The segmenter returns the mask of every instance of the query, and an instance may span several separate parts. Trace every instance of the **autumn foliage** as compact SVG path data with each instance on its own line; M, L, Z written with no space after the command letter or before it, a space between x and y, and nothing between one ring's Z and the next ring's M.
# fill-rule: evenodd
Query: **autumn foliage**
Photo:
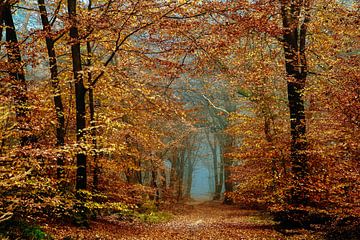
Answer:
M354 1L317 0L313 1L262 0L258 1L199 1L195 0L145 1L74 1L20 1L0 0L0 223L24 221L28 223L53 221L89 225L89 220L117 213L123 218L150 211L190 198L193 175L201 146L209 145L213 161L215 199L223 198L225 203L238 203L243 207L268 209L283 222L294 220L301 214L300 226L310 226L314 220L338 226L342 221L359 222L360 216L360 144L359 113L360 109L359 50L359 5Z

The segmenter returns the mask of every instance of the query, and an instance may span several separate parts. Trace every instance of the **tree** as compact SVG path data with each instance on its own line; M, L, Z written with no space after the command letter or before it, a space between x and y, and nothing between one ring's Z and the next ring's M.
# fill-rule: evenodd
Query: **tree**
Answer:
M295 185L292 193L291 200L293 204L306 204L307 200L307 192L304 186L308 172L308 164L307 153L308 145L306 137L306 125L304 97L303 96L305 88L307 74L306 49L306 41L307 25L310 20L309 13L310 1L289 1L281 0L281 11L283 26L283 37L285 58L285 62L287 77L288 96L291 128L291 154L292 170Z
M44 0L38 0L38 5L40 13L41 20L45 34L46 43L47 51L49 59L49 63L51 76L51 83L53 91L54 99L55 110L57 119L56 138L57 139L56 144L60 148L64 147L65 141L65 119L63 102L61 92L58 70L57 58L55 50L55 40L52 36L51 26L48 17L47 11ZM58 179L62 179L64 172L63 168L64 166L64 155L60 152L57 158L57 175Z
M71 25L70 30L71 51L72 55L73 74L75 83L76 110L76 134L77 142L79 149L77 155L77 166L76 189L78 190L87 189L87 177L86 166L87 162L86 160L87 156L82 147L84 140L86 124L86 105L85 103L86 91L83 80L82 65L81 60L80 41L78 28L77 21L76 9L77 5L76 0L68 0L68 12Z
M211 150L212 159L214 176L214 194L213 199L216 200L220 200L223 187L224 173L224 169L223 156L221 152L220 153L217 151L221 151L221 147L219 139L218 141L219 136L216 136L220 133L212 133L209 129L205 129L205 134ZM220 156L220 160L219 162L219 158Z
M93 143L92 149L93 147L92 155L94 164L93 177L93 187L95 190L97 189L99 184L99 180L100 168L98 158L98 153L97 134L96 129L95 108L94 91L94 87L92 83L93 79L92 78L92 72L89 68L87 76L87 80L90 84L88 91L89 111L90 119L91 133L92 145ZM88 41L86 43L86 47L88 56L87 57L87 61L86 65L90 68L92 65L92 60L91 62L92 54L92 48L91 43L92 42ZM88 11L92 11L92 0L89 0L88 5ZM88 31L90 31L89 28Z
M28 124L28 110L27 103L28 99L27 94L27 86L19 44L15 27L12 14L11 5L13 3L6 1L0 1L0 17L1 33L5 27L6 37L6 47L9 66L7 71L9 74L11 84L14 89L12 93L14 95L15 109L17 124L17 129L20 135L20 140L21 146L25 146L29 144L31 139L31 131Z

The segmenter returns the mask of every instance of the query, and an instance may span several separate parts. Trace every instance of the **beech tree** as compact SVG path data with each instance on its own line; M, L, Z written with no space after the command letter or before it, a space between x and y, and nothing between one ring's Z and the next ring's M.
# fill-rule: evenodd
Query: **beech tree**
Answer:
M281 0L281 11L283 26L283 37L286 72L288 77L287 82L291 129L291 152L292 172L294 176L294 185L291 202L295 204L306 204L307 192L304 186L308 172L307 153L306 125L305 108L304 92L306 84L307 71L306 52L306 43L307 25L310 20L309 11L310 5L310 1L285 1Z
M80 43L76 12L77 4L77 0L68 0L68 12L71 25L70 30L70 38L72 58L73 73L75 84L76 111L76 131L78 148L77 159L77 167L76 188L77 190L86 189L87 187L87 174L86 170L87 158L86 154L82 148L83 146L85 133L86 123L86 106L85 102L86 96L86 90L84 84L82 69L81 54L80 47Z
M57 139L56 144L60 148L64 147L65 141L65 116L61 90L60 85L58 70L57 58L55 48L55 40L52 33L45 2L44 0L38 0L38 5L40 13L43 30L45 33L46 44L49 61L50 70L51 78L51 83L53 91L53 96L56 115L57 119L56 138ZM57 176L59 179L63 177L64 158L64 154L60 152L57 158L57 164L58 168L57 172ZM63 149L58 149L61 151Z
M8 64L9 81L11 84L13 89L12 94L14 99L15 105L15 109L17 124L17 129L19 133L21 146L27 145L31 139L31 129L29 129L28 120L28 108L27 103L28 99L27 94L27 84L23 67L22 57L21 54L17 35L13 19L12 11L11 6L16 2L6 1L0 1L0 16L1 34L5 27L6 41L6 48L8 60Z
M224 183L224 169L223 156L221 151L221 147L219 138L218 133L214 133L207 129L206 128L205 133L205 134L211 150L212 159L214 176L214 194L213 199L216 200L220 200L223 187ZM220 161L219 162L218 156L220 157Z

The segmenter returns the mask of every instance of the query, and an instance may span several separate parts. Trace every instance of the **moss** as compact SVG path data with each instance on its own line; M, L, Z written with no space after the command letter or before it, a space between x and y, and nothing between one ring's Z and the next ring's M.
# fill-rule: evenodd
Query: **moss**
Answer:
M32 225L24 221L9 220L2 224L0 228L0 237L11 240L12 239L34 240L51 240L53 239L50 235L43 231L40 227L36 225Z

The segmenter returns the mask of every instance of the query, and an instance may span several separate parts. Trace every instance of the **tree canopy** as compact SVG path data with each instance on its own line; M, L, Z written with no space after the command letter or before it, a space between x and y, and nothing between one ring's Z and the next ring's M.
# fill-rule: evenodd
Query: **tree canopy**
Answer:
M28 223L53 221L88 225L91 219L115 213L124 216L151 209L161 209L174 203L189 201L192 197L193 180L202 165L208 169L212 199L249 208L266 209L284 225L308 227L315 222L325 222L333 226L341 226L342 221L349 221L353 227L360 222L360 175L359 114L360 110L359 59L359 3L355 1L321 0L270 0L248 1L184 0L115 1L111 0L64 0L44 1L0 0L0 224L24 221Z

